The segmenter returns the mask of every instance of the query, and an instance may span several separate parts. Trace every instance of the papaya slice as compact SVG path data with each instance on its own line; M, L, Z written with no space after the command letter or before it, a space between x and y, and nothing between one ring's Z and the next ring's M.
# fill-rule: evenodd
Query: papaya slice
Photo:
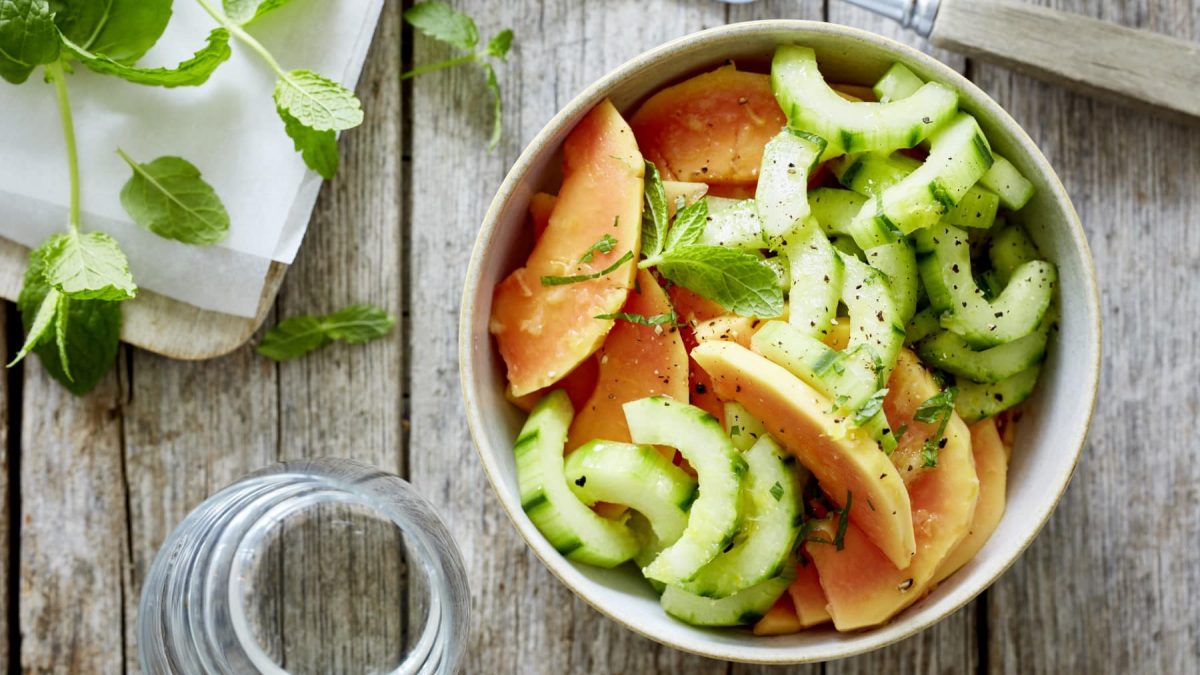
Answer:
M680 333L689 356L689 402L714 416L724 426L725 422L724 411L724 403L717 397L712 385L711 377L691 358L691 352L697 344L693 329L689 326L680 327Z
M518 397L554 384L599 349L614 322L594 317L618 312L625 303L634 281L641 240L641 217L644 163L629 126L607 99L591 110L570 133L563 144L563 182L546 228L525 265L496 286L490 328L505 362L512 395ZM544 277L582 278L572 283L542 284ZM612 243L608 252L592 248L601 240Z
M569 374L553 386L541 389L519 397L512 396L511 391L506 389L506 398L524 412L529 413L540 399L551 391L560 388L564 389L572 403L573 409L578 410L584 406L595 389L597 383L599 367L597 358L593 357L585 360Z
M784 593L753 627L753 634L760 636L768 636L792 634L800 631L803 627L799 620L791 598L788 593Z
M627 402L657 395L665 395L682 402L688 401L688 357L679 330L669 325L644 325L619 319L598 353L599 369L596 387L571 424L566 448L568 452L592 440L601 439L630 442L630 434L622 407ZM638 270L636 291L630 293L622 312L648 317L670 313L671 307L667 295L648 270Z
M974 515L967 535L941 564L935 575L935 583L941 581L959 569L974 557L990 537L1002 518L1006 503L1007 458L1006 450L993 419L986 419L969 426L976 472L979 479L979 496Z
M630 124L647 159L658 167L664 179L703 182L712 185L753 185L757 180L765 144L788 122L772 92L769 75L736 70L734 65L727 65L659 91L645 102L631 118Z
M529 207L530 219L535 237L535 241L539 239L547 227L557 198L551 194L543 192L538 192L532 196Z
M979 482L976 476L969 431L957 414L953 414L945 430L945 445L939 451L936 467L914 473L907 486L917 550L906 569L898 569L851 517L845 529L842 551L829 543L806 542L805 549L815 563L836 629L844 631L870 627L885 622L923 596L935 584L935 574L941 564L965 536L972 521L979 491ZM930 374L920 367L913 369L896 368L889 381L889 389L907 389L924 401L941 391ZM813 528L818 537L833 541L838 527L838 513ZM905 350L901 360L917 358Z
M841 508L850 501L850 518L885 554L895 567L907 567L916 550L910 501L903 482L887 457L866 434L851 428L847 420L832 414L835 407L828 399L785 369L741 345L722 341L710 341L697 345L691 355L711 378L719 398L740 403L813 473L823 491Z
M674 217L678 201L681 197L685 206L692 204L705 196L710 188L706 183L679 181L664 181L663 185L668 207L668 217Z
M816 567L808 556L804 553L805 560L797 566L797 575L795 581L788 587L788 594L792 600L794 609L801 628L807 628L825 623L832 620L827 606L828 602L820 583Z
M679 319L683 322L693 326L700 322L707 321L724 315L728 313L723 307L684 287L672 284L668 289L668 294Z
M754 318L729 314L697 323L694 327L694 333L698 343L716 340L734 342L748 348L750 347L750 341L760 322Z

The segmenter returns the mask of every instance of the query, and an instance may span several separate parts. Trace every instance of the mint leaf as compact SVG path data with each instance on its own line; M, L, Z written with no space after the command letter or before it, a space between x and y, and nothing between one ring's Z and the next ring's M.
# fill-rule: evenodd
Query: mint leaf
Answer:
M45 0L0 0L0 77L15 85L25 82L36 66L55 61L59 55L59 36L51 9Z
M191 58L180 63L175 68L143 68L124 64L105 56L91 52L63 37L63 46L65 51L93 71L103 74L116 76L137 84L166 87L197 86L206 82L219 65L230 57L229 32L222 27L211 31L204 47L196 51Z
M496 58L507 63L507 55L511 48L514 36L512 29L505 29L493 37L488 43L486 47L486 54L490 57Z
M146 53L161 37L171 16L173 0L52 0L51 6L55 13L55 22L66 38L88 52L108 58L120 64L132 65Z
M661 275L674 283L689 289L739 315L766 318L779 317L783 311L783 296L774 272L751 252L717 246L693 245L670 250L662 254L653 262Z
M634 256L632 251L627 251L623 256L606 268L601 271L589 274L568 276L551 276L549 275L540 277L540 282L544 286L564 285L597 279L614 271L633 259Z
M73 298L118 301L134 298L137 289L129 269L127 260L115 239L101 232L82 233L75 231L64 235L54 235L42 246L45 263L45 280L52 287Z
M642 252L648 258L654 258L661 254L666 243L668 231L668 206L662 181L657 167L651 161L645 161L644 178L644 203L642 227Z
M453 9L447 3L434 0L417 3L403 13L403 19L426 36L463 50L473 50L478 43L479 37L476 25L471 17Z
M50 330L55 324L56 309L58 309L60 294L56 289L49 289L42 300L30 324L24 344L18 353L6 366L10 368L20 362L35 348L44 342L49 335Z
M293 70L280 77L274 91L274 99L278 107L286 111L302 124L316 131L340 131L358 126L364 120L361 104L352 92L336 82L309 70Z
M769 491L771 495L777 502L780 501L784 493L784 489L782 485L777 481L772 485Z
M945 445L945 431L954 412L954 403L957 393L957 388L951 387L928 399L920 405L914 415L915 420L929 424L938 423L937 430L924 443L921 454L924 468L932 468L936 467L940 449Z
M884 400L889 390L885 388L876 391L865 401L853 415L853 421L856 426L861 426L867 423L869 420L882 411Z
M709 217L708 203L706 199L701 199L691 205L677 211L673 222L669 230L665 247L668 250L691 245L698 241L703 232Z
M369 305L360 304L350 306L324 317L312 316L297 316L288 318L269 330L258 347L258 352L276 361L283 361L297 358L337 340L353 344L363 343L383 337L391 331L397 319L383 310Z
M225 15L240 25L246 25L256 20L262 16L288 3L291 0L223 0L223 8Z
M223 239L228 232L230 221L228 213L212 187L202 179L200 171L193 165L182 158L169 156L160 157L147 164L139 164L118 148L118 154L132 167L133 173L122 189L120 195L122 206L136 223L162 237L196 245L211 245Z
M301 154L307 166L326 179L332 179L336 174L339 164L339 159L336 133L332 131L316 131L302 124L285 110L277 107L277 112L284 122L286 134L293 140L295 150Z
M852 492L848 491L844 507L840 510L837 529L832 543L834 544L837 551L844 550L844 539L848 527L852 501Z
M645 326L678 325L677 315L673 311L671 312L647 316L642 314L621 312L616 313L596 315L594 318L604 320L622 320L627 322Z
M121 323L120 303L98 300L78 300L59 295L55 313L56 340L52 343L44 341L33 348L46 371L72 393L82 395L91 390L111 369L117 355ZM30 253L30 261L17 302L26 333L30 334L47 296L54 290L46 282L48 248L44 245ZM67 363L72 364L68 373Z
M493 122L492 131L487 146L489 151L495 150L502 136L503 129L502 106L502 96L497 77L494 69L491 64L485 63L481 65L486 77L485 86L491 97Z
M583 263L592 263L595 252L608 253L612 251L618 242L616 238L606 233L583 253L578 262Z

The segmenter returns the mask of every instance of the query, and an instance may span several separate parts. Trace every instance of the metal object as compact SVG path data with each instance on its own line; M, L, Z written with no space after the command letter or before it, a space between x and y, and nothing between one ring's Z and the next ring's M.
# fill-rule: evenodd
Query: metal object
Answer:
M897 21L902 27L911 29L923 37L929 37L940 6L940 0L847 0L849 3Z

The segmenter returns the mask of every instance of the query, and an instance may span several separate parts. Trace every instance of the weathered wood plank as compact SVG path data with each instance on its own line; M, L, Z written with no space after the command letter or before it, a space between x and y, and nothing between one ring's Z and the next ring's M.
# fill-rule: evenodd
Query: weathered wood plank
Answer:
M277 306L279 316L326 313L354 303L368 302L401 316L404 269L402 249L402 184L401 36L400 3L386 3L358 89L367 116L362 126L342 136L342 166L336 179L325 186L300 253L285 282ZM390 655L401 651L404 611L404 565L394 530L363 515L332 506L320 509L315 520L289 523L282 534L283 659L291 673L384 671ZM404 470L402 418L406 385L403 375L403 330L400 326L387 338L364 345L338 344L279 366L280 458L331 456L357 459L398 474Z
M20 581L18 612L21 632L20 667L23 672L117 673L123 670L123 612L129 589L124 469L121 432L122 389L118 381L119 369L107 377L88 397L76 398L49 377L34 358L25 362L21 440L21 523L19 535Z
M18 393L10 390L11 377L5 377L0 385L0 586L0 634L0 672L7 672L14 647L9 640L9 610L16 599L9 596L10 583L17 570L10 569L10 552L12 543L10 537L11 509L14 495L10 491L12 485L19 482L19 476L12 475L19 458L10 456L10 437L19 438L20 430L9 430L11 396ZM8 354L9 335L6 330L0 330L0 353ZM11 308L5 308L11 313Z
M409 467L413 483L441 508L465 556L473 594L472 632L464 672L566 673L725 672L726 665L665 649L605 619L567 591L529 552L490 493L461 416L453 413L461 403L457 379L457 317L464 265L488 202L518 151L567 100L596 78L638 52L686 32L724 23L724 8L716 3L685 3L655 8L630 0L586 4L566 2L494 3L477 0L455 3L479 19L483 36L510 25L516 31L516 46L509 64L498 72L505 92L506 137L492 156L484 150L490 119L479 72L466 69L420 77L413 82L411 278L421 281L411 287L412 448ZM447 52L427 40L416 38L414 62L423 63L446 57Z
M989 593L989 671L1013 673L1114 672L1162 673L1195 671L1200 652L1200 552L1195 543L1200 536L1200 449L1183 439L1195 439L1200 398L1200 339L1195 308L1199 306L1200 218L1200 136L1194 130L1062 91L991 66L979 65L976 79L1028 130L1062 178L1088 232L1099 276L1107 347L1102 372L1103 387L1087 446L1071 488L1039 539ZM1057 7L1196 40L1200 23L1195 2L1054 2Z

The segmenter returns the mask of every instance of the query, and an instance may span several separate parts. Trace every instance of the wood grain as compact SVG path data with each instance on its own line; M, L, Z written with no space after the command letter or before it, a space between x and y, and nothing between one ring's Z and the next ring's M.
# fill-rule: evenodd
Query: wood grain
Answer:
M1012 69L1079 92L1167 116L1182 122L1200 125L1200 44L1156 33L1013 0L942 0L930 39L938 46L1002 65Z
M975 79L1028 130L1062 178L1088 232L1101 287L1105 343L1101 391L1089 441L1071 487L1042 535L988 595L989 671L1012 673L1106 672L1171 673L1194 672L1200 660L1200 594L1200 452L1195 443L1200 402L1200 341L1195 307L1200 306L1200 235L1195 226L1200 220L1200 135L1193 129L1074 94L992 66L979 65ZM1186 3L1073 1L1055 3L1058 8L1196 39L1198 7Z

